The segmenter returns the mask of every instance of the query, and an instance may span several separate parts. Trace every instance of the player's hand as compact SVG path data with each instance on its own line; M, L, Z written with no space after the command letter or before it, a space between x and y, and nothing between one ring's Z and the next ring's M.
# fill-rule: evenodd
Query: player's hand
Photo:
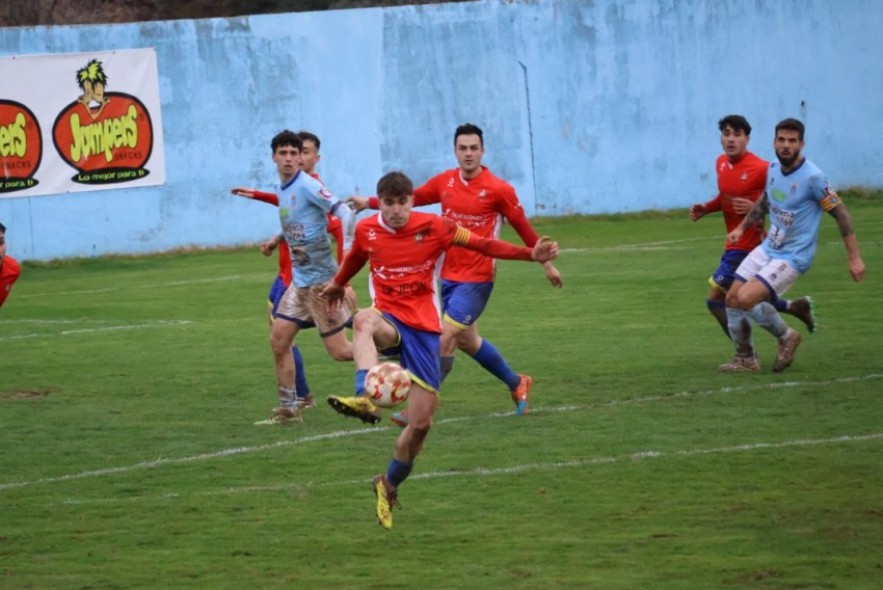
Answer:
M739 241L745 229L740 225L733 230L727 235L727 239L728 243L734 244Z
M351 196L344 201L357 213L369 208L369 197L357 196Z
M692 221L696 221L708 213L707 207L703 204L695 204L690 207L689 214Z
M557 257L558 253L558 243L553 241L547 236L542 236L536 243L532 251L532 259L538 262L543 263L547 262Z
M734 210L738 215L743 216L747 214L754 205L754 201L747 198L741 197L732 197L730 200Z
M865 265L863 261L859 256L854 258L850 258L849 263L849 271L851 276L855 282L861 282L864 276L866 269Z
M345 288L332 281L328 283L318 296L325 301L327 311L331 313L335 312L340 306L345 294Z
M231 193L237 196L253 199L255 196L255 189L247 187L236 187L231 190Z
M561 274L555 266L550 262L543 263L544 270L546 277L555 288L563 288L563 279Z
M260 247L261 253L265 256L270 256L275 250L278 245L278 239L275 237L263 242Z

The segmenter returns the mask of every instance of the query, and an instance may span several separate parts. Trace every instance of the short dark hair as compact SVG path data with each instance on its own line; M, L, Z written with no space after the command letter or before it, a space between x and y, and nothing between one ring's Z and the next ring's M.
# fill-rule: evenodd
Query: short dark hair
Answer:
M271 147L274 154L279 147L284 147L288 146L297 148L299 151L302 147L302 141L300 137L297 133L286 129L274 136L271 142Z
M480 140L480 144L483 148L483 133L481 128L474 124L466 123L456 127L454 138L454 144L456 147L457 138L462 135L477 135Z
M320 148L321 143L318 136L311 132L304 130L302 130L297 133L303 142L309 140L315 144L317 152Z
M410 196L413 192L413 183L409 177L402 172L398 171L393 171L386 174L378 181L376 189L378 197L382 199L386 197L395 197Z
M719 120L718 125L720 131L723 132L724 128L728 126L737 131L743 131L746 136L750 136L751 130L751 126L745 117L741 115L732 114L724 117Z
M778 123L775 128L775 135L777 136L779 131L783 129L786 130L797 131L801 142L804 138L805 128L803 123L797 119L793 118L786 118Z
M0 224L0 232L5 233L6 231L6 226L1 223Z

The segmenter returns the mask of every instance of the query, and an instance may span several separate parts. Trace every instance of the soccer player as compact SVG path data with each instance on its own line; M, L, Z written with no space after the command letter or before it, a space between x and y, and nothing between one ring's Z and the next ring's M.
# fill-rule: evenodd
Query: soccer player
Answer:
M414 205L418 206L440 203L443 215L481 237L499 238L503 219L507 220L528 248L536 244L538 237L523 209L512 186L494 175L481 161L484 155L483 132L477 125L467 123L456 128L454 136L454 153L459 166L435 176L414 191ZM489 300L494 286L495 261L479 252L458 248L445 256L441 273L443 318L441 342L441 368L443 381L453 368L455 352L458 348L476 360L480 365L507 385L519 416L528 413L532 377L514 372L494 344L479 335L477 322ZM562 275L550 261L543 265L548 280L555 287L563 287ZM350 197L356 209L377 208L377 198ZM393 421L401 425L407 424L407 413L393 415Z
M802 155L805 127L798 119L789 118L781 121L775 126L774 147L778 161L770 163L767 175L767 187L763 197L756 202L737 227L728 234L729 243L737 243L749 227L762 221L766 214L770 213L770 227L767 235L761 244L753 249L736 270L735 278L726 298L729 331L736 350L735 359L720 368L730 371L752 371L757 369L749 318L759 321L765 312L761 303L784 294L800 276L809 270L813 261L822 213L827 212L835 219L847 251L849 272L854 281L861 281L865 273L865 265L861 257L851 218L844 203L830 187L824 172ZM790 366L801 341L801 333L787 326L784 335L780 339L773 371L780 372Z
M435 270L438 258L452 254L458 246L497 258L545 262L557 256L557 244L544 237L537 240L532 248L515 246L506 242L481 237L458 225L449 218L412 211L414 202L412 181L401 172L390 172L380 179L377 186L381 213L361 220L357 225L352 249L335 277L325 288L322 294L333 309L344 296L344 286L367 262L370 266L373 307L360 310L355 317L353 342L356 365L356 397L329 397L328 402L337 412L373 423L379 421L374 404L364 394L365 373L378 361L378 349L399 346L402 364L413 381L409 393L409 422L397 439L394 454L386 473L374 478L373 485L377 498L377 515L381 525L388 530L392 525L391 510L397 502L397 488L407 477L431 427L432 417L438 405L438 392L442 379L439 360L440 333L441 329L436 295Z
M6 227L0 222L0 308L7 298L11 290L13 285L20 277L21 271L19 263L13 258L7 255L7 248L5 235Z
M318 296L326 284L337 272L337 265L331 253L326 214L330 213L340 218L344 232L344 251L348 250L352 237L354 218L352 211L318 180L301 171L300 152L302 141L298 134L285 129L270 141L279 178L279 185L274 189L279 201L279 209L283 235L291 254L293 273L292 281L281 297L272 322L270 341L277 376L279 405L273 412L272 421L282 424L302 420L297 401L296 370L290 351L301 328L317 327L329 356L336 360L352 360L352 345L346 338L344 330L351 317L350 312L341 307L330 313ZM243 196L255 195L258 191L247 188L238 188L233 191Z
M724 152L717 158L716 167L719 192L711 201L692 205L689 215L694 222L708 214L721 210L728 233L733 230L763 193L765 187L769 163L749 151L751 127L746 118L740 115L728 115L719 120L720 142ZM725 300L726 294L733 281L735 270L752 249L761 243L764 235L763 222L747 226L740 239L732 243L727 241L719 266L709 279L710 289L706 304L710 312L720 324L725 334L729 337ZM812 300L808 297L802 297L792 301L776 298L771 303L777 311L788 313L797 317L806 324L810 332L814 331L815 325L812 309ZM767 310L768 314L773 314L773 310Z
M261 244L261 251L266 257L278 250L279 273L271 285L268 295L268 323L272 327L273 318L283 294L292 281L292 262L288 247L277 248L285 238L279 234ZM314 397L311 393L308 382L303 357L298 347L295 343L291 349L295 367L297 402L299 408L310 408L316 405ZM302 142L302 148L300 154L300 169L321 182L321 179L315 169L320 157L318 152L320 144L319 136L307 131L299 131ZM327 232L335 240L337 261L342 262L344 255L343 227L339 218L329 213L326 217L327 221ZM261 201L275 206L279 206L279 197L275 194L238 186L230 191L235 195ZM354 290L348 287L347 292L348 307L353 314L357 308L357 299ZM268 421L262 421L258 424L263 424Z

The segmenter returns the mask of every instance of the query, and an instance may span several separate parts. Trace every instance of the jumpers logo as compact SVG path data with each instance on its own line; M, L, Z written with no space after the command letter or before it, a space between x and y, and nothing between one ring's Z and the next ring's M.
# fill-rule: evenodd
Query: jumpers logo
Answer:
M53 138L56 150L65 161L78 171L71 179L80 184L100 184L124 182L140 179L150 173L144 166L152 151L154 138L150 115L141 101L129 94L105 91L109 80L100 61L93 59L84 67L76 72L76 80L83 93L59 114L53 126Z
M14 101L0 100L0 193L10 192L30 188L37 185L38 181L33 177L40 165L42 154L42 141L40 127L33 113L24 105Z

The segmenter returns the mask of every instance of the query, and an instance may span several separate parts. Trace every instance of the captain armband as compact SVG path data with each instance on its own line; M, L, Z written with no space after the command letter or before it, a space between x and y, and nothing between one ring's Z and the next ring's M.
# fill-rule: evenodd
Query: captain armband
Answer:
M827 212L831 211L838 206L842 202L839 196L835 191L826 188L826 195L821 199L820 204L823 210Z
M453 243L459 245L464 245L468 243L469 239L472 234L466 229L462 227L458 226L453 239Z

